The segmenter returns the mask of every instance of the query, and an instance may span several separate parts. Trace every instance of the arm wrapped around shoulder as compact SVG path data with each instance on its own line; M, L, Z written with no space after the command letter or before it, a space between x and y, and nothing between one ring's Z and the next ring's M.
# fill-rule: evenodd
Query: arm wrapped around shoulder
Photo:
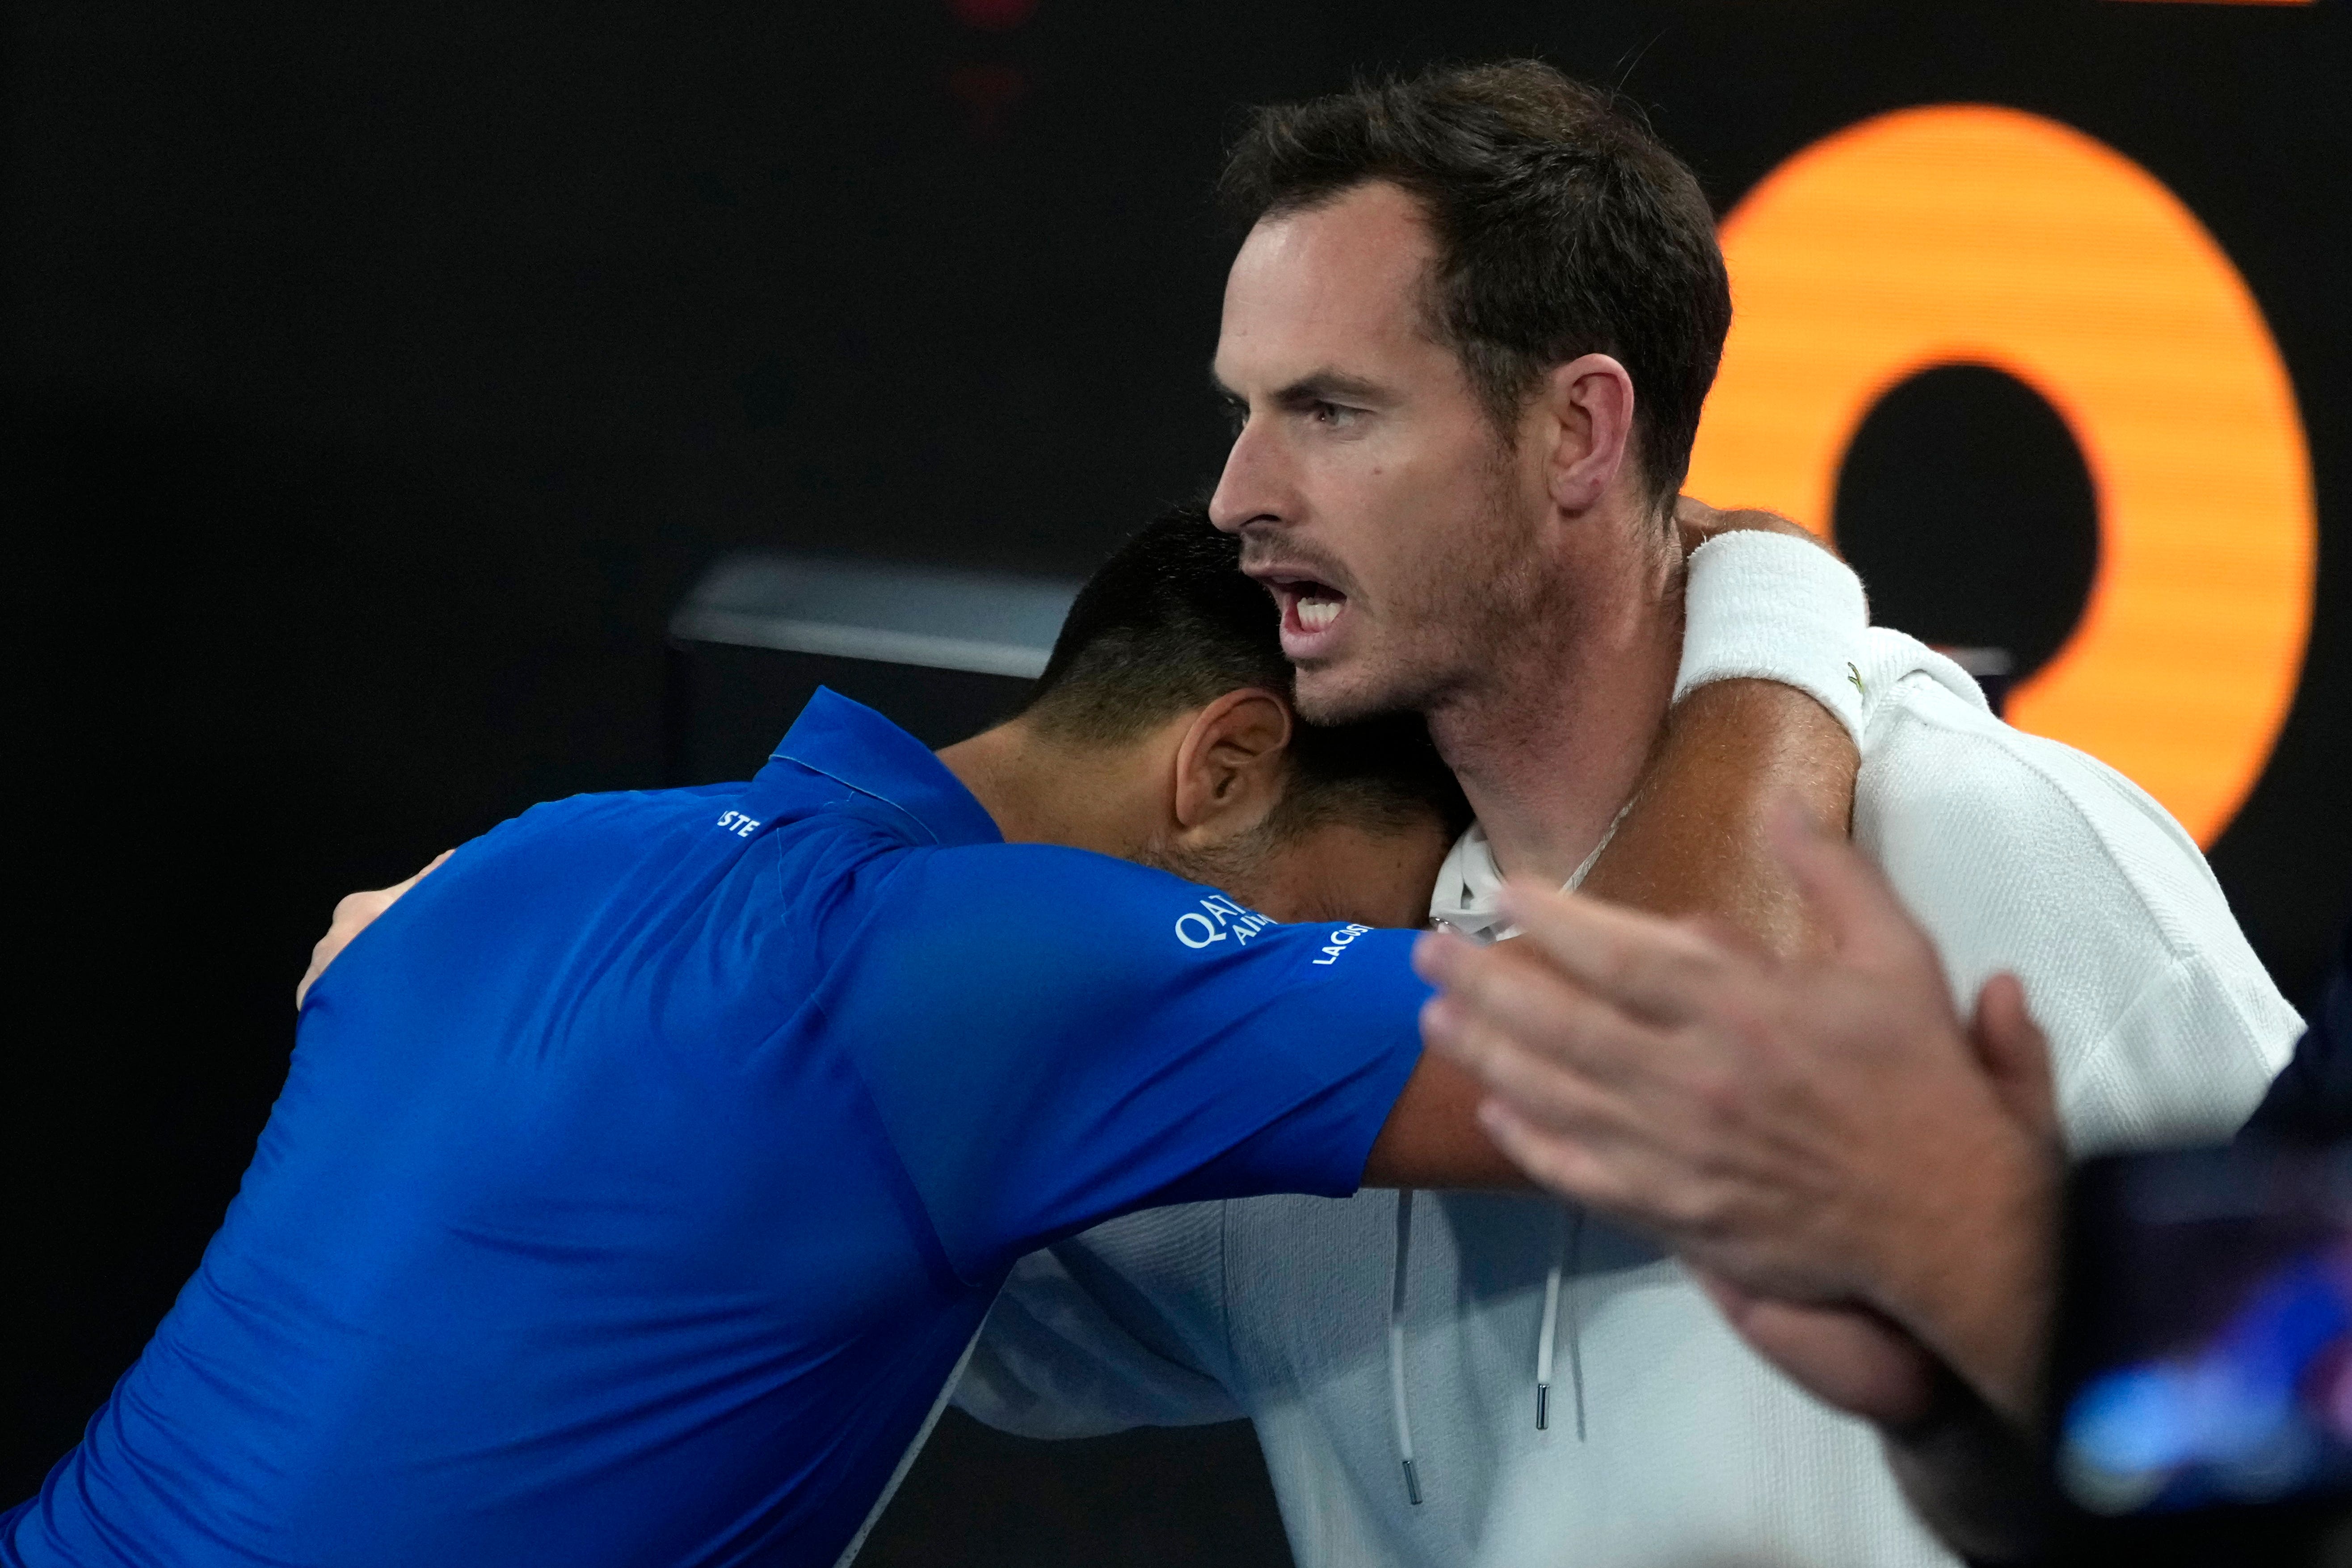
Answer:
M1722 532L1698 547L1689 557L1683 650L1674 694L1677 701L1696 687L1730 679L1760 679L1802 689L1831 711L1860 744L1864 699L1860 671L1866 657L1867 602L1857 574L1827 550L1807 540L1758 529Z

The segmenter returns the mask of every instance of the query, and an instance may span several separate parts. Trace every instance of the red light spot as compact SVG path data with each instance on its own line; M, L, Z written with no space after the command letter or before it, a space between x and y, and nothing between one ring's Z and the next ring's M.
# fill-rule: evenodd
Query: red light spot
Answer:
M1030 18L1036 7L1036 0L949 0L950 9L959 21L968 26L982 31L1005 31L1018 26Z

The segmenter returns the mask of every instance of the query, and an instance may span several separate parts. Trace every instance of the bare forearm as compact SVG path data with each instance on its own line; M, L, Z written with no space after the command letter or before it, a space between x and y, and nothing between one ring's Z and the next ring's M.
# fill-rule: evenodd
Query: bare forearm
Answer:
M1370 1152L1362 1180L1364 1186L1522 1190L1532 1184L1527 1173L1497 1148L1477 1123L1476 1110L1485 1089L1468 1072L1444 1058L1425 1054L1403 1089Z
M1799 887L1767 838L1772 814L1790 804L1841 837L1849 829L1858 755L1849 733L1828 710L1800 690L1768 680L1719 681L1691 691L1673 710L1633 802L1583 886L1584 892L1666 916L1706 914L1721 920L1773 952L1790 954L1815 949L1820 938Z

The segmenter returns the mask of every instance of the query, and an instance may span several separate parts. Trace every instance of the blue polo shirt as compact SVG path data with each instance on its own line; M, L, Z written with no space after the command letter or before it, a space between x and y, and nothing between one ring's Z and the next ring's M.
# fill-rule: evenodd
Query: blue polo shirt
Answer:
M830 1564L859 1529L1019 1254L1145 1205L1276 1192L1346 1194L1419 1054L1410 932L1277 925L1174 876L1069 848L1005 845L983 808L923 746L869 710L822 691L750 784L582 797L539 806L466 847L356 939L312 989L284 1089L223 1226L147 1349L37 1498L0 1521L0 1559L10 1564Z

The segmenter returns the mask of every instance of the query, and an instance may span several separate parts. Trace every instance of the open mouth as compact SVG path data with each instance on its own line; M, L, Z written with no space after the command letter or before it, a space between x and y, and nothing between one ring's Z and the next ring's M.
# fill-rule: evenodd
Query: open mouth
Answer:
M1314 579L1282 577L1269 581L1282 609L1282 628L1286 641L1317 641L1339 621L1348 605L1347 595Z

